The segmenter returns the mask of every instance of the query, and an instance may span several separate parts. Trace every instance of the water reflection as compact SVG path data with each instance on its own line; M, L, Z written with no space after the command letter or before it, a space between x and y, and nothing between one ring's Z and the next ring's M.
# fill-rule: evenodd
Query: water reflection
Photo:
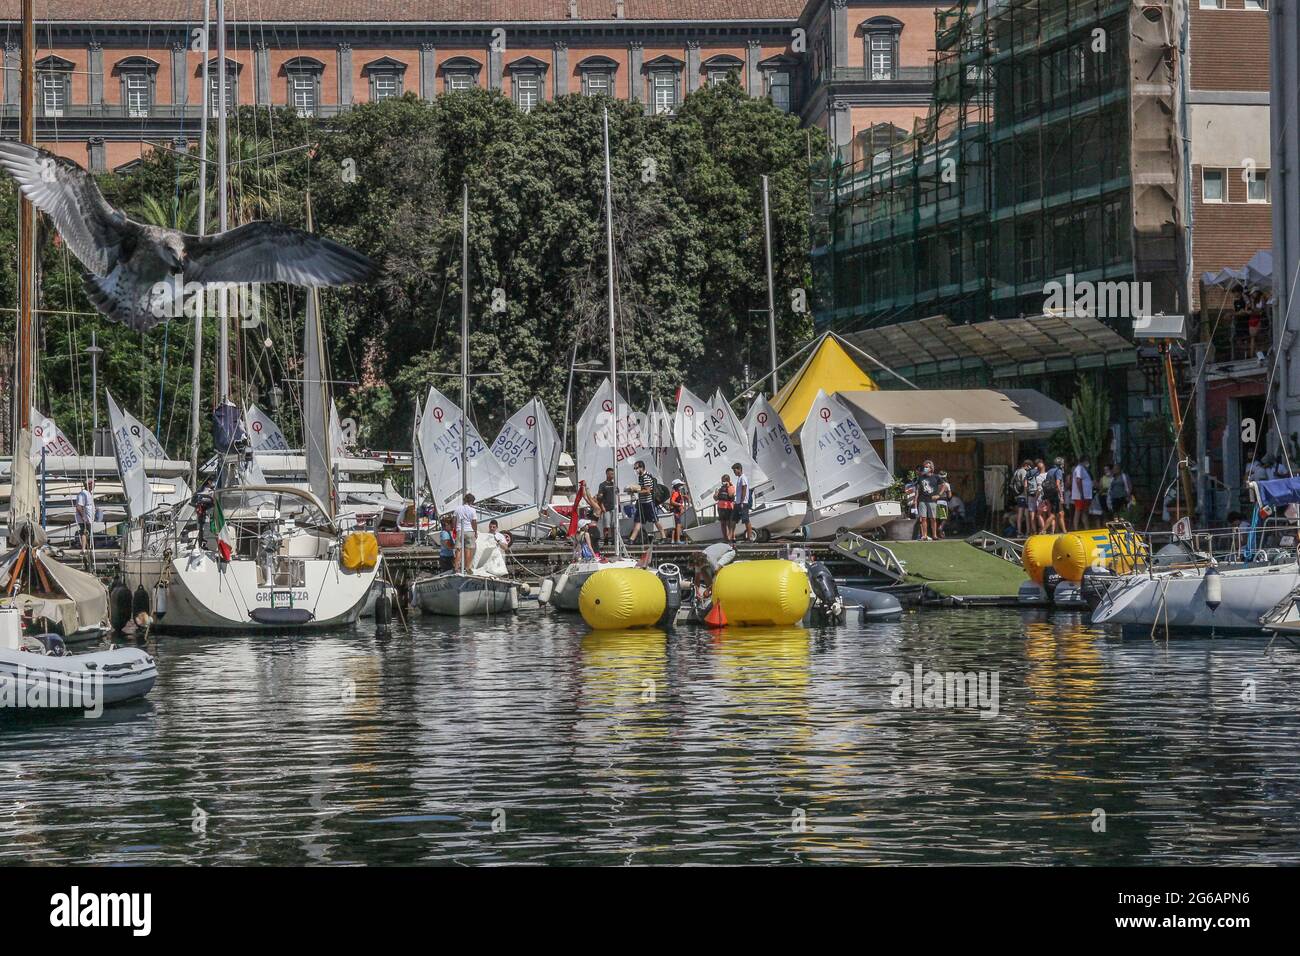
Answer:
M486 622L419 620L411 633L161 641L159 685L148 701L97 720L0 718L0 862L541 863L1028 862L1044 863L1293 862L1298 839L1300 654L1262 641L1121 641L1068 614L969 609L910 613L899 622L833 629L774 628L590 633L577 618L537 612ZM902 706L891 696L918 665L922 671L998 673L998 716L982 718L977 708ZM1092 827L1099 809L1107 816L1104 834Z

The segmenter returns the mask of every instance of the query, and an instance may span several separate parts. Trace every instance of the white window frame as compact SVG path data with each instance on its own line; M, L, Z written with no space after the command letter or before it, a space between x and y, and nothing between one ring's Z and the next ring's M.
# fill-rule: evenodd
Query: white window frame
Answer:
M219 112L219 91L218 83L223 72L226 80L226 107L228 113L237 107L237 96L236 83L234 71L229 69L225 70L216 69L209 71L208 83L209 87L207 99L211 118L217 117Z
M894 78L896 74L896 65L894 61L894 37L892 33L880 32L869 34L867 47L869 55L868 72L870 80L889 80Z
M612 73L606 70L592 70L584 72L584 94L589 96L604 95L611 95L614 84ZM595 88L598 83L599 88Z
M722 67L709 70L707 76L707 82L709 86L718 86L726 84L734 77L738 80L738 70L733 67Z
M540 72L533 70L520 70L512 73L512 97L516 105L525 112L530 112L536 105L542 101L542 78Z
M653 109L654 114L674 114L678 105L677 98L677 75L675 71L669 70L657 70L651 73L651 85ZM660 96L661 92L667 94L666 100ZM669 104L668 108L664 108L665 103Z
M1246 202L1252 204L1268 204L1271 200L1268 169L1256 169L1252 178L1246 180ZM1252 196L1252 189L1257 186L1262 186L1262 197Z
M151 109L151 80L148 73L141 71L126 73L124 77L124 91L127 116L135 118L148 117ZM139 99L139 105L132 101Z
M42 111L42 115L49 117L61 117L67 105L66 98L68 85L64 73L55 71L41 73L40 79Z
M1207 9L1220 10L1225 9L1225 0L1199 0L1199 9Z
M1220 167L1202 167L1202 202L1208 204L1226 204L1228 200L1227 169ZM1209 198L1207 184L1210 174L1218 174L1220 187L1220 198Z
M477 80L475 72L468 70L453 70L446 73L448 91L453 92L470 90L477 86Z
M317 97L317 78L314 73L305 71L296 71L289 74L290 106L299 117L310 117L315 116L318 108ZM305 99L300 103L300 93L306 93Z
M1244 0L1244 10L1254 12L1266 12L1270 9L1268 0Z
M372 102L380 102L384 100L399 98L402 93L402 84L401 77L397 71L391 70L376 70L371 77L372 87Z

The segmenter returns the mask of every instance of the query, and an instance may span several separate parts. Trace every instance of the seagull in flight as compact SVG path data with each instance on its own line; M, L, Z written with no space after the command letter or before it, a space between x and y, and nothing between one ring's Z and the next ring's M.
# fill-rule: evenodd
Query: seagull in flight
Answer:
M0 140L0 165L15 179L24 196L53 220L58 232L86 269L83 275L89 300L107 317L137 330L146 330L179 313L171 310L171 291L193 283L286 283L310 287L346 285L361 282L375 273L374 261L338 242L272 221L256 221L206 237L137 222L106 201L91 176L76 163L42 149L12 141Z

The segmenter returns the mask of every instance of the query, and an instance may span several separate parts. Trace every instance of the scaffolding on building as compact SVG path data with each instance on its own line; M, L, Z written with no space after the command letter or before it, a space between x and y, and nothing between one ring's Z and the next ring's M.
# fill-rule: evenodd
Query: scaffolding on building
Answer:
M1176 16L1171 0L1140 4L1110 0L964 0L936 14L934 95L931 107L906 138L881 137L883 147L856 155L833 155L814 182L814 263L818 325L848 332L941 314L959 323L1042 314L1046 284L1069 275L1077 282L1149 282L1152 310L1180 311L1186 286L1180 247L1182 168L1175 74L1177 43ZM1130 316L1099 316L1126 333Z

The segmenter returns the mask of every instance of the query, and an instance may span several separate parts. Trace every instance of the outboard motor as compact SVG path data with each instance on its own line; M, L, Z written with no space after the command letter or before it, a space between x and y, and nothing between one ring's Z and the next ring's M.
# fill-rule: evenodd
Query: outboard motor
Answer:
M131 591L119 578L114 581L110 591L110 624L114 632L121 633L125 627L132 619L132 608L133 604Z
M839 622L844 616L844 606L840 596L838 587L828 567L823 562L815 562L808 565L807 572L809 583L814 599L812 610L812 618L820 623Z
M665 590L665 608L663 614L656 623L656 627L665 631L671 630L673 626L682 603L681 572L675 564L666 563L659 566L657 573Z
M1117 579L1117 575L1111 570L1100 567L1088 567L1084 571L1080 585L1080 593L1090 612L1095 611L1109 588Z
M1049 604L1053 603L1056 589L1062 580L1061 575L1051 568L1044 569L1042 585L1046 593Z

